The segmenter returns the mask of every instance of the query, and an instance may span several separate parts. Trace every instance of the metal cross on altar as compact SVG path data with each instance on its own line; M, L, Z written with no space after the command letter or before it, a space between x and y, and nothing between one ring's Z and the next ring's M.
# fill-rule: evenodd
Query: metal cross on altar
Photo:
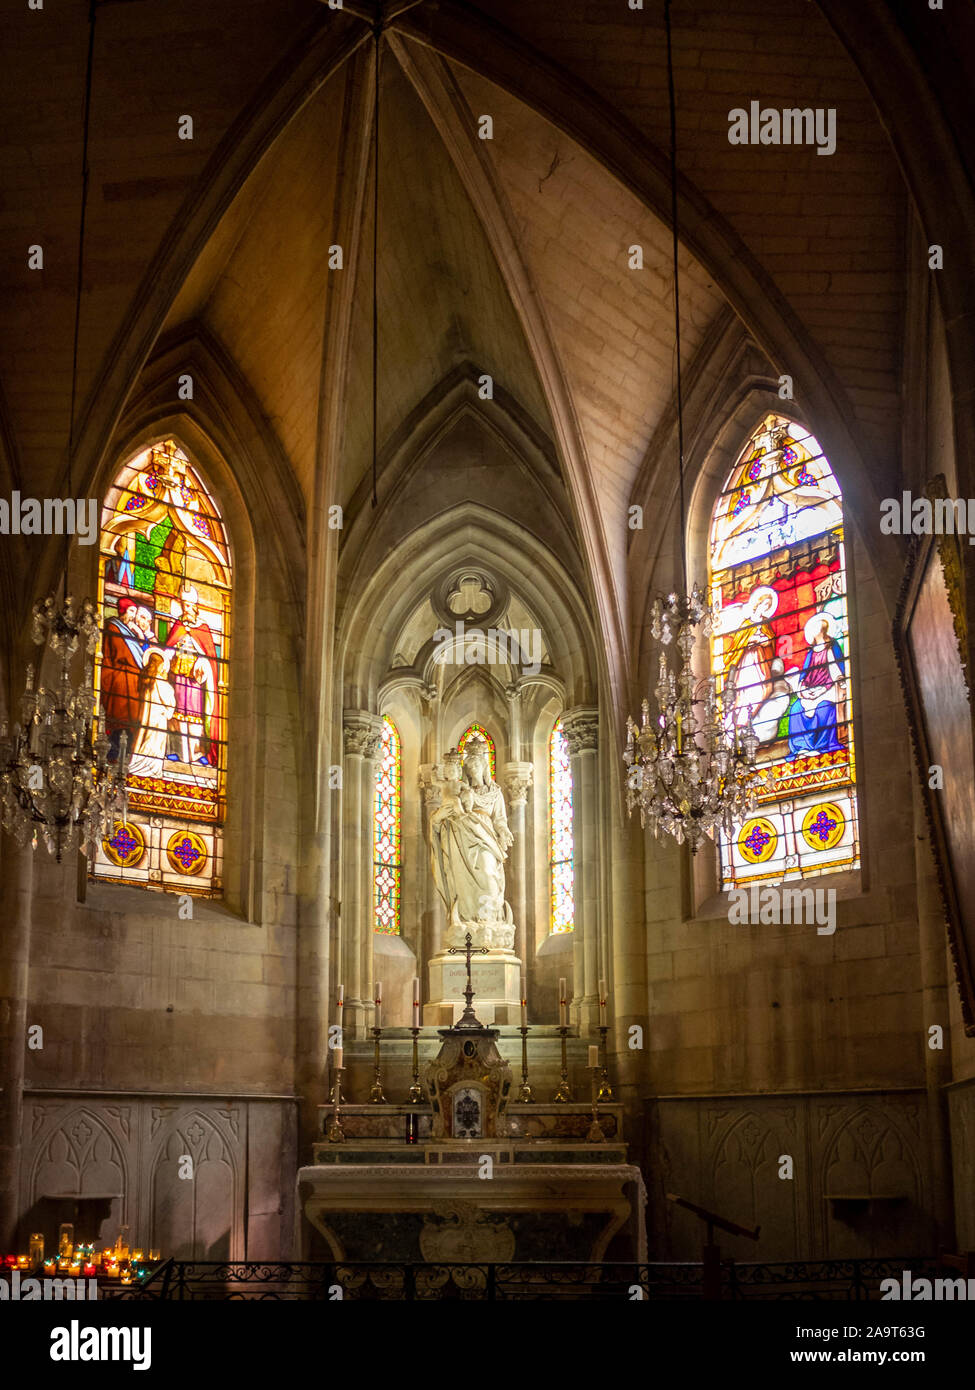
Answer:
M474 993L472 986L471 963L472 954L488 954L488 948L473 948L472 943L472 937L469 931L466 936L466 944L464 948L448 948L448 954L464 954L466 959L467 985L464 992L466 1005L463 1015L455 1026L460 1027L467 1026L482 1027L473 1011L471 1003Z

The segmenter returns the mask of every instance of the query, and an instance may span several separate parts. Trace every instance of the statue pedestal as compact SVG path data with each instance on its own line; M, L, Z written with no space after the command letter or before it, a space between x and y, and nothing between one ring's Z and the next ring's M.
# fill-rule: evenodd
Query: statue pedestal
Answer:
M483 1024L517 1024L520 1020L521 979L522 965L519 957L510 951L493 950L484 955L475 955L470 963L477 1016ZM423 1025L452 1026L464 1012L464 991L467 981L464 955L442 952L429 960L429 1003L423 1007Z

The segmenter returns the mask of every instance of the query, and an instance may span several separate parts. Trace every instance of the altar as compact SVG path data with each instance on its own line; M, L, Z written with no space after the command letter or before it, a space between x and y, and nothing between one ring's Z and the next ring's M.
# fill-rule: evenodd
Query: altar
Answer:
M511 1069L498 1047L499 1029L483 1025L474 1013L471 968L472 940L466 939L466 1004L458 1023L438 1030L441 1048L425 1066L426 1098L417 1082L409 1105L343 1103L340 1066L330 1105L320 1107L324 1139L313 1146L313 1163L298 1170L296 1198L296 1247L300 1258L415 1263L444 1261L469 1263L646 1261L644 1213L646 1196L640 1168L626 1163L626 1146L620 1138L622 1106L597 1100L598 1047L591 1047L592 1097L590 1105L560 1099L539 1103L524 1086L513 1102Z
M504 1148L473 1142L466 1152L434 1146L414 1164L396 1161L392 1150L381 1156L373 1150L368 1159L310 1165L299 1170L297 1178L298 1257L356 1261L505 1263L528 1261L646 1261L644 1222L645 1193L639 1168L621 1161L593 1162L582 1145L570 1152L533 1150L533 1141L515 1141ZM484 1156L494 1159L491 1177L484 1176Z

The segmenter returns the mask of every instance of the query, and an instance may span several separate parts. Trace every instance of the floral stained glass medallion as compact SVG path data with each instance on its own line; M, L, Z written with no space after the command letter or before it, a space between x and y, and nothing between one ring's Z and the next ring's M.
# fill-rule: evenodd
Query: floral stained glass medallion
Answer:
M391 720L383 718L379 769L374 796L374 930L396 936L400 930L401 872L401 745L398 731Z
M98 601L102 629L95 669L98 715L109 744L109 758L116 759L123 733L131 754L127 784L128 812L93 855L93 877L215 897L222 889L222 830L225 813L229 651L233 560L221 515L198 470L173 439L143 451L120 470L102 508Z
M712 670L720 692L732 676L736 694L726 717L741 726L750 721L759 739L757 762L760 772L755 814L731 836L719 835L722 887L729 888L748 881L778 881L859 868L859 854L846 561L841 492L817 440L800 425L770 413L754 433L736 463L714 511L710 537L710 583L714 617L711 650Z
M572 931L574 924L573 834L573 796L571 767L567 741L560 719L554 727L549 747L550 870L551 880L551 931L556 932Z

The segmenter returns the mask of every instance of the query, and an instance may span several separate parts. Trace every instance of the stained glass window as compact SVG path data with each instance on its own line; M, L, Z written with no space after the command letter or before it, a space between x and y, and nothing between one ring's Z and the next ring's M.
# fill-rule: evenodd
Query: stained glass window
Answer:
M459 740L458 749L462 754L466 744L473 734L477 734L485 741L488 747L490 771L491 779L495 779L496 761L495 745L491 737L480 723L474 722L468 728Z
M549 747L550 856L551 892L551 928L553 932L572 931L574 924L573 836L573 797L571 768L567 741L560 720L554 726Z
M730 837L719 833L722 887L754 881L794 879L860 867L851 691L851 661L842 501L838 483L814 436L794 422L770 413L754 433L733 468L713 515L710 540L710 583L715 615L711 643L712 670L719 690L734 676L735 700L726 717L740 726L750 719L759 740L758 762L761 772L756 811Z
M374 797L374 930L395 936L400 933L401 865L401 745L398 730L390 719L384 718L382 722L381 759Z
M131 756L127 784L128 810L96 850L92 870L94 877L200 895L217 896L222 888L222 830L225 806L228 665L233 567L225 529L216 505L200 475L174 440L169 440L142 453L120 470L102 509L98 601L102 631L95 664L97 707L112 761L117 758L123 733Z

